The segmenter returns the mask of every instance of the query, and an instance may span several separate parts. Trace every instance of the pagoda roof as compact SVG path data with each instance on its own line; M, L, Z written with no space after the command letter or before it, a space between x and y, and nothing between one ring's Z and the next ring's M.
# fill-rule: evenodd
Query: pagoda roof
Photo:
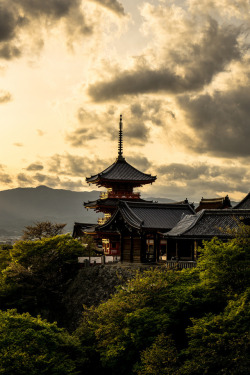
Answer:
M234 206L234 209L250 209L250 191L238 204Z
M84 202L84 206L87 208L93 208L98 206L107 207L116 207L121 199L117 199L113 198L114 199L108 198L104 199L99 199L92 201ZM140 202L146 202L150 203L150 201L146 201L140 198L136 199L133 199L133 201Z
M115 214L103 225L96 228L101 231L109 228L113 223L118 215L121 215L124 221L130 226L136 229L150 229L162 231L169 230L174 227L183 216L189 214L194 214L195 212L189 204L157 203L143 202L119 201L119 205L117 210Z
M156 176L152 176L151 174L146 174L142 172L135 168L131 165L122 157L117 159L114 163L103 171L86 179L87 183L92 183L100 185L110 182L134 183L137 185L152 183L156 180Z
M224 197L214 198L202 198L199 205L196 209L196 212L198 212L202 210L203 209L220 209L231 208L232 206L229 198L228 195Z
M180 220L175 227L168 232L164 234L166 237L179 238L186 238L184 239L192 238L203 239L216 237L227 238L232 236L226 231L229 229L233 229L237 228L239 223L249 220L250 216L250 209L246 210L236 209L215 210L211 209L205 209L194 215L187 215Z

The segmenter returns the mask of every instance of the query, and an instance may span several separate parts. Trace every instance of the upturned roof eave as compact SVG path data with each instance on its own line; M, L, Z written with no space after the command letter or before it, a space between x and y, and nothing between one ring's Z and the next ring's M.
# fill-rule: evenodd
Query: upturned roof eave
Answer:
M115 183L113 182L123 183L136 184L141 185L153 183L157 178L157 176L151 176L151 178L147 180L148 179L142 180L132 179L128 179L106 178L102 176L99 175L93 179L93 177L87 178L86 177L86 182L89 183L98 185L99 183L101 186L101 183Z

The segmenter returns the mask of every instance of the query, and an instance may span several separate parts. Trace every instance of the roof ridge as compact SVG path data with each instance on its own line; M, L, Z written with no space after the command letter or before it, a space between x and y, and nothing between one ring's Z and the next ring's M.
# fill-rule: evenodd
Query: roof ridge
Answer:
M120 201L119 204L120 205L122 206L125 205L127 209L128 209L130 213L139 223L140 227L141 227L144 222L144 220L141 220L133 211L129 206L127 203L129 202L126 201Z
M232 208L237 209L237 207L244 203L250 196L250 192L248 192L246 196Z

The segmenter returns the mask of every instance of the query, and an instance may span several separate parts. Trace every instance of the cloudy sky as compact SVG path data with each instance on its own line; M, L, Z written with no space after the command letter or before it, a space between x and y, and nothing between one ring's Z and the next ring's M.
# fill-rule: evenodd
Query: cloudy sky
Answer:
M84 191L92 188L86 185L85 178L102 170L113 162L117 155L117 146L119 115L123 113L124 135L124 155L127 161L143 171L158 176L155 183L142 189L143 195L197 201L202 197L215 197L228 194L232 200L240 200L250 189L250 0L49 0L0 0L0 116L1 136L0 159L0 190L22 187L46 185L51 187Z

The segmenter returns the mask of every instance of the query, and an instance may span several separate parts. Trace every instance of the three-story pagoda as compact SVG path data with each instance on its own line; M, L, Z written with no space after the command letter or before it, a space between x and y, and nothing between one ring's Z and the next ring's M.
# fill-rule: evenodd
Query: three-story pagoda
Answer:
M100 198L97 200L84 203L84 207L93 209L97 212L101 212L105 214L104 218L99 220L99 224L103 224L107 218L109 218L116 210L119 200L134 201L143 201L140 197L140 193L133 190L146 184L151 184L156 180L156 176L152 176L144 173L135 168L126 161L123 155L123 139L122 118L120 114L118 148L118 156L115 162L103 171L86 179L87 183L96 185L99 187L103 187L107 189L107 191L100 194Z

